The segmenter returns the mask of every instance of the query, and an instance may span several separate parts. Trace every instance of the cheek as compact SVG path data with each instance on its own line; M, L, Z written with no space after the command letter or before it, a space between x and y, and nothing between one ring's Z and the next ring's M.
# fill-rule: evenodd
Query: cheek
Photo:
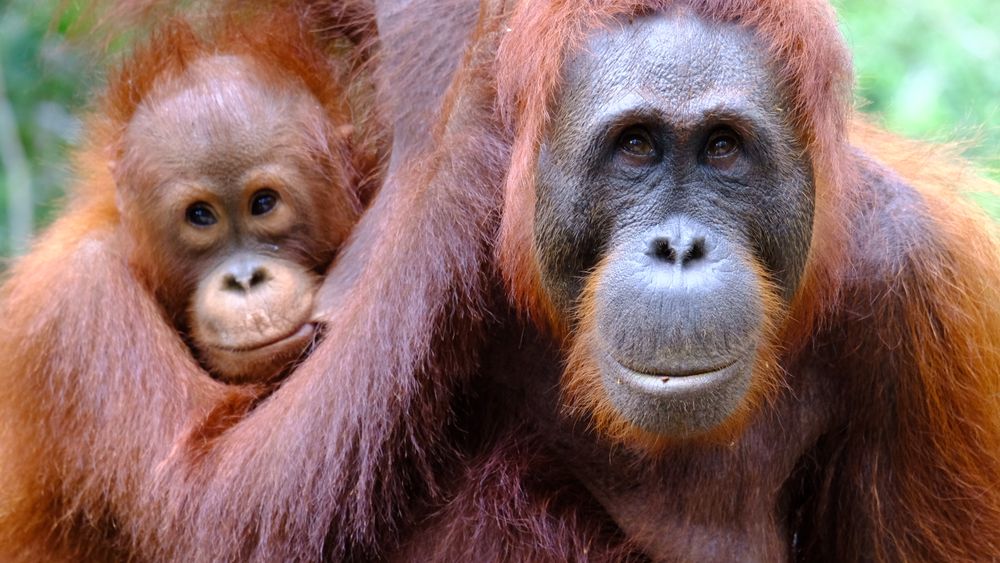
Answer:
M754 241L754 254L759 257L762 266L779 289L784 300L790 302L801 281L811 244L815 211L815 195L811 177L804 163L796 161L779 168L780 174L764 183L756 199L741 216L754 218L748 231L749 240Z
M361 218L363 210L356 188L347 178L338 177L333 180L310 179L302 185L309 193L300 194L297 221L307 223L312 237L323 241L325 246L338 246L344 242Z
M150 292L154 295L171 321L183 325L185 314L198 284L204 272L210 269L200 255L189 252L183 245L178 243L177 237L144 229L132 234L132 248L130 252L130 261L134 266L139 277Z
M569 189L582 180L558 178L551 171L538 186L538 199L535 210L534 227L535 254L544 290L558 310L564 313L570 311L575 307L584 288L584 273L593 270L605 248L613 222L609 213L599 204L606 201L600 185L588 185L588 190Z

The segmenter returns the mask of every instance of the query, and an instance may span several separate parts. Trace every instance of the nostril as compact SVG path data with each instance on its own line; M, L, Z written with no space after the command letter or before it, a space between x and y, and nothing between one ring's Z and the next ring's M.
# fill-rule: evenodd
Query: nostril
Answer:
M682 258L682 264L686 265L704 258L706 254L705 247L705 241L704 237L698 237L694 239Z
M223 286L225 290L241 292L245 291L247 288L245 284L236 276L232 274L227 274L223 280Z
M249 287L251 288L258 285L264 283L270 279L268 272L262 268L257 268L253 273L249 281Z
M262 284L270 280L270 275L266 269L262 268L258 268L248 275L247 274L227 273L223 279L223 288L228 291L243 292L247 292Z
M663 237L658 237L651 242L650 252L653 257L658 258L672 264L677 260L677 255L676 251L671 244L669 238Z

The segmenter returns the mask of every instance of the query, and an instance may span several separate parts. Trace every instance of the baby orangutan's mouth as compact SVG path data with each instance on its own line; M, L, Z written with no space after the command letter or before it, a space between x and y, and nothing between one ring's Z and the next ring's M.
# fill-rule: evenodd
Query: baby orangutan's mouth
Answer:
M270 381L286 372L287 368L310 352L315 339L320 331L320 324L305 321L293 331L278 337L239 346L219 346L208 344L201 350L201 357L210 371L222 380L233 383Z
M269 340L247 345L233 347L223 346L212 346L216 349L232 353L255 353L264 352L268 349L281 348L311 338L316 330L316 326L313 322L308 322L303 324L295 330L278 337Z

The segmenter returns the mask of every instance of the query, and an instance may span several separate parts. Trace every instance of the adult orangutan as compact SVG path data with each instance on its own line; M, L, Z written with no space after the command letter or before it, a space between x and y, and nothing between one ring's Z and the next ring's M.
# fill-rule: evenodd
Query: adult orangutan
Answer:
M504 187L497 263L517 306L559 341L566 367L557 385L551 374L559 362L514 322L492 334L474 393L464 405L455 439L469 455L439 507L409 535L403 557L439 560L560 560L647 557L660 560L979 561L1000 553L1000 293L1000 256L987 220L966 208L954 191L977 181L954 162L865 126L850 112L850 65L829 6L819 1L792 2L517 2L508 14L486 15L452 95L433 176L422 181L436 191L457 194ZM578 477L618 524L615 530L566 474ZM442 215L423 207L407 232Z

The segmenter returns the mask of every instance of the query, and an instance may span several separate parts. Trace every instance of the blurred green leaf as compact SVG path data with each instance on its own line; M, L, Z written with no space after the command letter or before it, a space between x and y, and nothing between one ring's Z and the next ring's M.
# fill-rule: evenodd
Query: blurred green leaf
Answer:
M66 158L69 147L78 139L80 128L77 114L89 98L95 74L95 67L84 59L82 50L66 44L64 34L75 18L73 9L68 10L56 27L52 25L52 18L59 0L12 0L3 4L0 13L0 69L3 73L7 101L13 108L16 120L17 135L30 162L31 183L37 216L41 224L45 223L52 209L52 201L62 194L67 178ZM0 255L9 254L11 247L7 227L7 197L6 174L0 175Z
M909 137L934 141L970 141L966 154L994 179L1000 180L1000 73L1000 11L996 0L963 0L959 2L939 0L835 0L843 31L854 54L858 97L864 110L880 115L889 129ZM972 198L996 218L1000 220L1000 195L977 194Z

